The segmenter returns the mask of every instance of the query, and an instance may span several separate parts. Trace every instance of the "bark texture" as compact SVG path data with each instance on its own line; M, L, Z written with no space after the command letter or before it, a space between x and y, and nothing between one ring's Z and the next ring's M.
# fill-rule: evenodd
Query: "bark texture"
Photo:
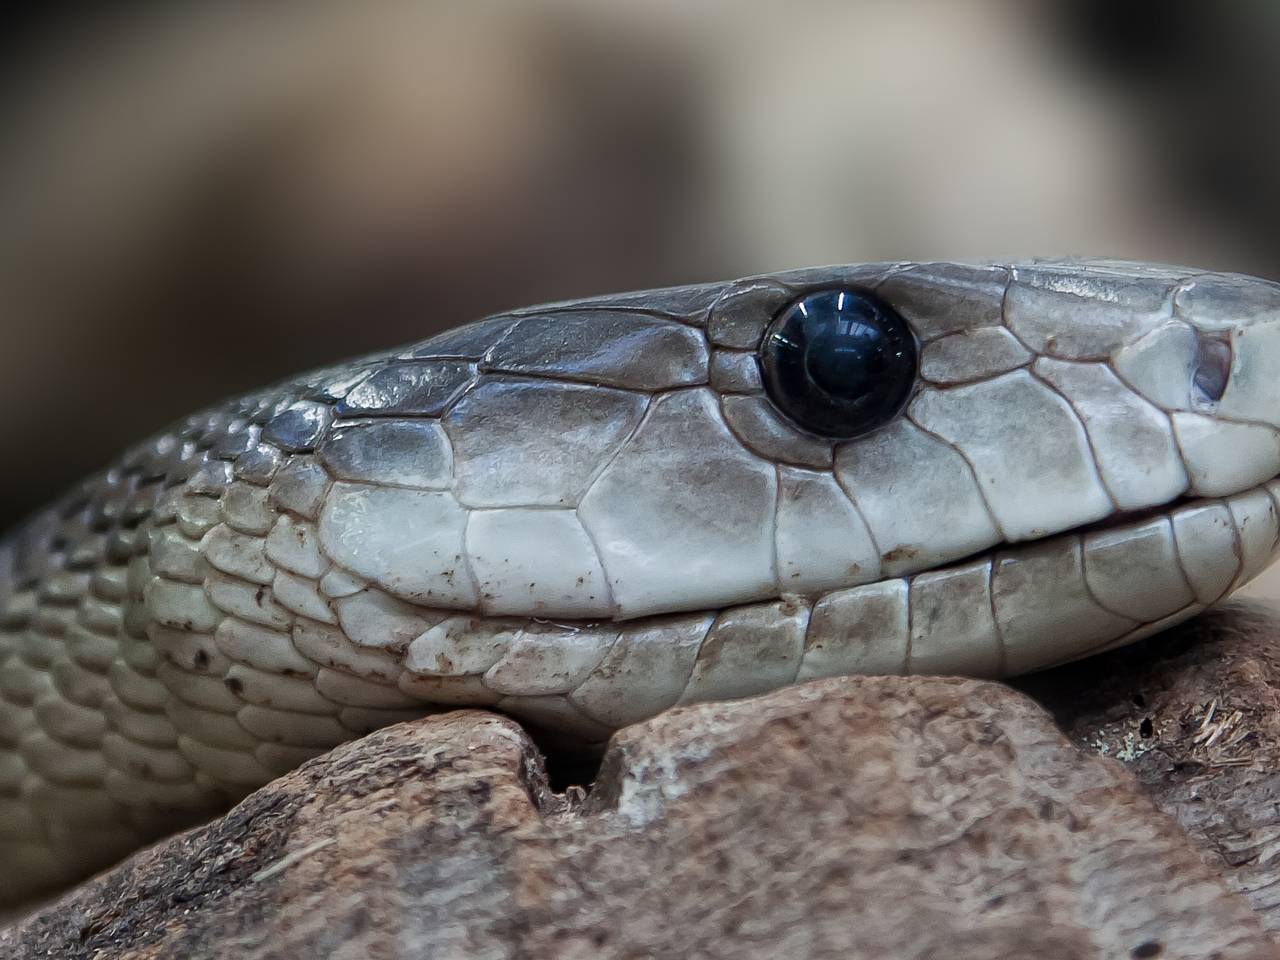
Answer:
M472 958L683 957L727 958L828 957L1248 958L1277 956L1250 904L1231 889L1172 818L1159 811L1119 763L1076 750L1034 702L1002 685L947 679L861 678L813 683L745 701L680 708L616 735L589 798L550 792L538 751L515 723L482 712L459 712L390 728L337 750L256 793L222 819L140 854L3 936L0 951L5 957Z

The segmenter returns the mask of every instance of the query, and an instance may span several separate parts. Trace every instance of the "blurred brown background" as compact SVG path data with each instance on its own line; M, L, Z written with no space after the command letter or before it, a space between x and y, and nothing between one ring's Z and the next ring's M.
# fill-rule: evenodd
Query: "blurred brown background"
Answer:
M782 3L579 0L343 4L144 4L92 17L34 5L6 39L0 85L0 529L137 439L192 409L298 369L423 336L503 307L598 292L700 280L827 261L1077 253L1178 261L1280 277L1280 127L1273 120L1280 91L1280 6L1247 1L1209 4L936 0Z

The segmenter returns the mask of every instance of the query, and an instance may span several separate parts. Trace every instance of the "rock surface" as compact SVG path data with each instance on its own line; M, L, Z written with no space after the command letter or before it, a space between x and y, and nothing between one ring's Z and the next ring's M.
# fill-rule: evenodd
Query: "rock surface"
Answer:
M224 818L136 856L0 938L4 957L126 958L449 957L832 957L1247 958L1278 956L1246 900L1232 891L1172 819L1159 811L1118 763L1077 751L1039 707L1005 686L962 680L865 678L812 683L750 700L677 709L616 735L589 798L551 793L536 749L514 722L479 712L460 712L393 727L337 750L254 794Z

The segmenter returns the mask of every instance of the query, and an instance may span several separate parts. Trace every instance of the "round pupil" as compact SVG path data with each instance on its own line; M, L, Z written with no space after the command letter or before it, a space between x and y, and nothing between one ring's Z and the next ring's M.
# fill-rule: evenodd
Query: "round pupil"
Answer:
M855 398L873 388L877 374L882 369L885 340L878 327L870 325L860 318L837 312L831 320L811 320L806 322L804 360L808 374L820 389L840 397Z
M881 302L848 289L814 292L792 303L772 322L760 350L766 386L774 402L783 413L807 429L824 435L846 438L865 433L888 422L901 410L915 382L917 357L914 337L902 318Z

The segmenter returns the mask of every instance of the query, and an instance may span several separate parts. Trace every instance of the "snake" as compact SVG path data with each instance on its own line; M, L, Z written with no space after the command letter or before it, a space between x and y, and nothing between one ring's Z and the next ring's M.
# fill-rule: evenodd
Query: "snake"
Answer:
M498 711L581 749L599 748L615 731L678 705L745 697L811 679L860 674L952 674L993 679L1047 668L1149 637L1218 603L1270 563L1280 538L1280 285L1238 274L1100 259L1034 259L1013 263L887 262L808 269L509 310L415 343L312 372L193 415L133 449L0 540L0 900L13 902L76 882L159 837L217 815L249 793L339 744L390 724L463 707Z

